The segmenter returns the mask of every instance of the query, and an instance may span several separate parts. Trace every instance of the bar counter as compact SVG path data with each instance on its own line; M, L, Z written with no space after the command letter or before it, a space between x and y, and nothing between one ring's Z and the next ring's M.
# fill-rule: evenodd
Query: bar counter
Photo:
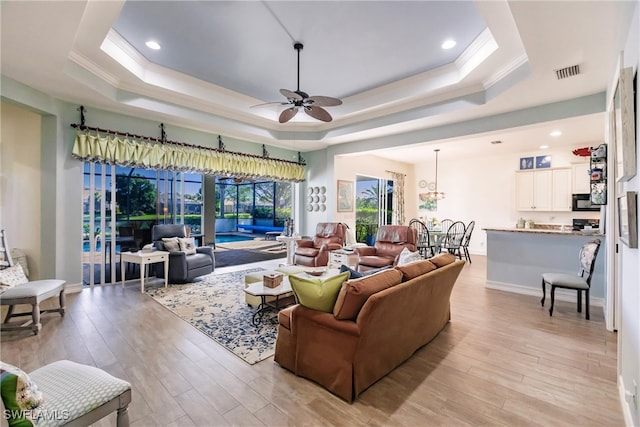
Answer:
M542 297L541 277L544 272L557 272L577 275L579 270L579 252L583 244L596 239L601 241L591 285L591 305L603 306L605 292L605 267L606 237L597 230L591 234L570 230L566 231L547 229L494 228L482 228L487 234L487 288L538 296ZM556 299L576 302L576 291L562 292L558 290Z

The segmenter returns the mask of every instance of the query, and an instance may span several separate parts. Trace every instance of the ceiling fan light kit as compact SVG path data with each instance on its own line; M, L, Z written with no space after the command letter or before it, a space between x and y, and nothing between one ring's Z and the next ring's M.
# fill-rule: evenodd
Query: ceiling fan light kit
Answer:
M307 93L300 90L300 52L303 48L303 44L299 42L294 42L294 48L297 52L298 57L297 64L297 91L292 91L285 89L280 89L280 93L287 98L288 102L283 104L292 106L282 111L279 117L279 123L285 123L291 120L298 112L302 108L306 114L318 120L326 122L332 121L332 117L323 107L337 106L342 104L341 100L336 98L324 96L309 96Z

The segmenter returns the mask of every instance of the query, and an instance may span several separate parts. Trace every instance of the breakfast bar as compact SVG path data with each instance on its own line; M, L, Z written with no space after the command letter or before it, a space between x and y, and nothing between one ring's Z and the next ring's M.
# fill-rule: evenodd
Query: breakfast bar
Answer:
M590 232L580 231L567 231L542 229L494 228L484 228L487 234L487 288L508 291L530 295L541 296L541 275L546 272L554 272L578 275L579 267L578 255L583 244L600 238L601 243L591 284L592 305L603 305L605 293L605 240L606 236L595 230ZM575 291L569 294L558 291L558 299L575 300Z

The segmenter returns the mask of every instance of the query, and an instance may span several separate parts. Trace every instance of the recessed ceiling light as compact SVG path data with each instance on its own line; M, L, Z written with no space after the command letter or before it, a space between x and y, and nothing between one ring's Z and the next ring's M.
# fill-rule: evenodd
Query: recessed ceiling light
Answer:
M441 46L442 49L449 49L453 48L456 44L456 41L452 39L448 39L443 42Z
M542 145L538 148L543 149L548 149L549 147L549 145Z
M148 48L155 50L160 50L161 48L160 44L155 41L151 40L150 40L145 43Z
M554 137L558 137L558 136L562 135L562 132L559 130L555 130L550 133L550 136Z

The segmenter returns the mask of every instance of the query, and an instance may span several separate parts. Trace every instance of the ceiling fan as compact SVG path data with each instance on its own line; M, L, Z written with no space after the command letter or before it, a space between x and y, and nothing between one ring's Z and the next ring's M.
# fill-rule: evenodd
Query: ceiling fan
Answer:
M300 108L308 115L316 119L326 122L332 121L332 117L323 107L337 106L342 104L341 100L336 98L324 96L309 96L307 93L300 90L300 52L303 48L303 44L299 42L294 42L294 49L298 52L297 73L297 91L292 91L285 89L280 89L280 93L287 98L287 102L279 102L283 105L292 105L280 113L279 120L280 123L285 123L292 119L298 112Z

